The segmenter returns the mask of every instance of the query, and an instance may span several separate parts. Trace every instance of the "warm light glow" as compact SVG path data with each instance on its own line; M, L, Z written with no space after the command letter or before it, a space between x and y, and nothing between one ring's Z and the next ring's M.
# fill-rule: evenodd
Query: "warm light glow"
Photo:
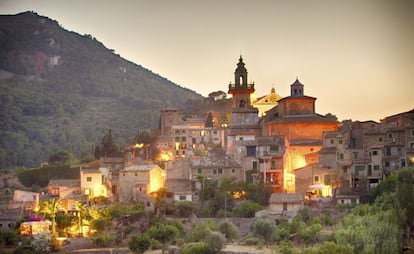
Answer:
M137 148L141 148L145 145L142 143L137 143L137 145L136 143L134 147Z
M179 142L176 142L175 145L175 150L179 150L179 144L180 146Z
M245 191L241 191L239 192L234 192L232 193L233 199L241 199L241 198L246 196L246 192Z
M295 175L293 173L285 172L284 179L284 188L287 193L295 193Z
M291 166L290 170L292 170L304 167L306 166L306 162L305 158L303 154L302 154L295 153L291 154Z
M156 156L158 157L156 157L158 161L169 161L173 159L173 157L172 152L168 151L162 151Z
M414 157L412 157L409 159L411 163L414 163Z
M161 169L154 169L156 170L151 170L149 174L150 181L147 187L147 193L150 194L150 193L158 191L159 189L164 187L165 172Z

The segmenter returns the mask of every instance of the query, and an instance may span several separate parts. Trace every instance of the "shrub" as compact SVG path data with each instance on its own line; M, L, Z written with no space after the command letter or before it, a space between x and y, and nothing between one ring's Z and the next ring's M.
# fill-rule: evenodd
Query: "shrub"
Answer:
M106 226L106 222L105 219L99 218L97 219L95 219L90 222L91 226L91 228L96 230L96 231L100 232L104 231Z
M192 216L192 215L196 208L194 203L189 201L181 201L174 204L174 214L176 217L185 218Z
M219 226L219 231L225 236L228 241L231 241L239 238L239 233L237 227L232 223L228 221L224 221L220 223L219 222L218 228Z
M212 253L209 247L206 243L202 242L193 242L195 243L190 243L184 246L181 250L181 254L192 254L196 253L199 254L212 254Z
M266 217L262 217L255 220L253 226L253 232L256 236L260 236L261 237L267 242L271 242L272 240L273 233L276 228L275 222L271 219Z
M296 252L293 245L290 241L285 241L283 242L282 242L278 245L279 251L283 254L295 254Z
M221 250L225 245L226 239L222 233L214 231L209 231L204 241L208 246L212 252L213 253L219 253Z
M261 210L262 208L259 204L251 201L246 201L239 206L234 209L233 212L234 216L239 217L251 218L255 217L255 214L256 212Z
M16 231L12 230L9 230L5 231L0 231L0 244L3 243L4 245L9 247L14 246L17 244L18 240L18 235Z
M145 252L150 247L151 243L149 238L147 234L142 234L138 236L133 236L130 242L129 243L129 249L136 253L140 254Z
M113 244L115 239L107 234L102 233L91 238L92 243L98 246L99 247L108 247L112 245Z

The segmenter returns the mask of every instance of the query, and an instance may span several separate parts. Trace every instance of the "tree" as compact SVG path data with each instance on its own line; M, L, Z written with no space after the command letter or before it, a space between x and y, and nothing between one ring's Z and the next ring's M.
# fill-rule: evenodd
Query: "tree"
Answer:
M74 156L72 154L67 151L59 151L55 153L54 153L49 156L48 163L51 164L64 164L69 163L74 160Z
M271 219L267 217L260 217L255 220L253 224L253 233L256 235L261 237L261 238L267 242L271 242L273 233L275 231L276 227L275 222Z
M129 243L129 249L138 254L144 253L150 247L151 243L149 238L147 234L142 234L138 236L133 236L130 242Z
M95 149L95 158L99 159L101 157L105 157L118 156L119 154L119 147L114 141L112 135L112 131L113 130L109 129L102 139L101 144L100 146L96 146Z
M176 202L174 206L174 212L175 216L183 218L192 216L196 208L194 203L190 201L179 201L181 202Z
M170 225L159 224L151 227L148 231L148 235L152 238L157 240L163 245L162 249L162 253L164 253L171 241L175 240L179 232L178 231L174 226Z
M236 216L240 217L251 218L255 217L255 213L263 208L258 204L252 201L246 201L239 206L234 209L233 211L233 215Z
M398 172L397 181L396 192L396 196L402 209L404 214L405 214L403 224L405 228L406 232L406 237L405 242L408 243L410 239L411 233L411 227L413 226L414 220L414 167L409 167L402 169Z
M213 127L213 125L214 125L212 116L211 112L209 112L205 122L205 127Z
M219 253L221 250L225 245L226 239L222 233L215 231L208 231L208 232L204 241L207 245L213 254L214 253Z
M46 200L42 201L40 204L40 208L39 213L43 213L45 215L50 217L52 224L52 236L55 237L56 235L56 215L59 210L59 209L61 206L61 200L57 198L52 198L54 199Z
M218 228L219 226L219 231L224 235L228 242L239 238L239 233L237 228L232 222L228 221L223 221L219 223Z

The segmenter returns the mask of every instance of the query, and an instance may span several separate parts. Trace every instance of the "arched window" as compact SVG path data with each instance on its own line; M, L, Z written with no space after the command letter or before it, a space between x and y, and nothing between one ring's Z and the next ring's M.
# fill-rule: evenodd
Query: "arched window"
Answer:
M239 84L244 84L243 80L243 76L241 74L239 77Z

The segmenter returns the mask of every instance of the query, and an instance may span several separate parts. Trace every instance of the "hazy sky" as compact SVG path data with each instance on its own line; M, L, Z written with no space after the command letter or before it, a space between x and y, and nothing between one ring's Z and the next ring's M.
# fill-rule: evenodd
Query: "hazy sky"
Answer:
M90 34L124 58L141 65L180 85L206 96L211 92L221 90L227 92L229 81L234 82L234 72L240 53L244 58L249 75L249 80L255 82L257 96L268 94L273 86L281 96L289 96L290 86L297 77L305 86L305 94L317 98L316 111L321 114L331 113L337 115L340 120L378 120L386 116L414 109L414 1L390 0L386 1L362 0L330 0L246 1L240 0L190 1L88 0L0 0L0 14L14 14L29 10L58 21L64 28L82 34Z

